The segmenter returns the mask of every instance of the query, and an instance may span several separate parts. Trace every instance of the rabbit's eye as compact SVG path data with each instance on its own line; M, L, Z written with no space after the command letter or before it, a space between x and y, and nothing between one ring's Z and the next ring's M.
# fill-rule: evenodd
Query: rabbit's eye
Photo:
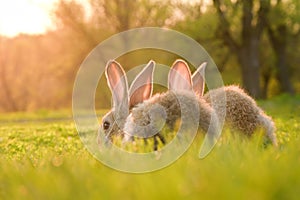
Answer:
M110 127L110 123L106 121L103 123L103 128L104 130L108 130Z

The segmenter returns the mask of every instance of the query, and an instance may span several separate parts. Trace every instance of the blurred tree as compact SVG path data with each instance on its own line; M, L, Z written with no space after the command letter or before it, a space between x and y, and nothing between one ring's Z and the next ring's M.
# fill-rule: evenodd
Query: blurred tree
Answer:
M93 0L88 1L85 5L81 4L75 0L67 1L69 0L59 0L54 11L54 20L58 25L59 27L73 31L76 35L87 42L93 47L112 34L124 31L133 28L147 26L165 26L169 18L172 14L167 0L162 2L153 0Z
M278 90L276 89L278 88L276 76L276 69L274 66L275 60L275 56L272 50L270 42L268 38L268 34L265 30L264 32L261 39L260 49L259 54L260 52L260 61L261 67L260 71L261 75L262 95L262 98L268 98L268 97L273 95L274 94L278 94ZM277 88L275 88L274 87L274 83L276 83ZM272 86L271 82L273 82Z
M132 28L148 26L165 26L172 15L171 9L168 3L169 0L163 2L155 0L134 0L130 1L124 0L91 0L87 2L84 5L75 0L67 1L69 0L59 0L54 11L54 20L63 32L67 32L67 36L63 42L74 40L79 46L75 47L71 42L71 51L79 51L82 56L77 57L79 60L83 60L86 55L97 45L102 41L113 34L128 30ZM122 63L124 63L125 68L130 65L125 58L122 58ZM127 45L128 40L124 37L123 45Z
M241 68L243 85L248 92L255 98L261 98L262 94L260 88L260 64L259 49L261 36L266 25L266 16L268 15L270 8L270 0L228 0L230 1L213 0L219 19L219 29L217 29L217 35L222 39L224 43L237 57L237 59ZM239 18L240 22L236 22Z
M105 27L115 33L124 31L133 28L147 26L163 26L166 24L166 20L170 17L170 1L168 0L163 1L153 0L96 0L90 0L90 4L92 12L93 24L100 27Z
M120 0L89 0L84 5L75 0L58 0L53 15L57 26L57 30L41 35L20 35L14 38L0 37L0 111L13 111L30 110L44 108L63 108L71 105L73 85L77 70L88 53L98 44L113 34L133 28L147 26L169 27L184 33L198 41L212 56L218 65L226 83L238 83L239 79L238 73L242 74L243 83L250 94L256 97L264 97L284 91L292 94L295 89L300 92L300 83L298 75L300 71L299 65L300 37L300 0L212 0L211 4L206 1L182 1L134 0L130 1ZM118 60L127 71L133 67L145 63L154 58L159 63L170 65L178 55L153 49L135 50L119 57ZM101 92L96 97L96 102L102 107L108 107L111 95L109 89L101 86L106 85L105 77L101 77L99 84Z
M216 37L214 33L218 27L218 18L215 14L215 10L213 6L208 4L203 1L194 1L190 3L178 1L174 3L174 9L179 19L173 21L171 25L172 28L181 32L191 37L204 47L206 51L208 51L213 58L217 65L220 72L224 72L226 64L230 61L231 53L228 48L224 46L220 39Z
M56 48L54 39L49 32L49 34L41 36L36 36L20 35L14 38L2 38L0 53L0 110L7 111L23 111L46 107L50 108L61 107L64 105L60 105L60 99L57 94L59 90L58 87L61 83L58 78L57 68L53 68L54 61L58 54L60 48Z
M53 11L54 22L56 23L58 29L66 35L66 36L71 38L69 40L75 39L79 40L83 40L89 48L93 47L99 43L96 37L101 37L103 33L96 36L93 29L94 26L88 23L87 15L87 11L85 7L76 0L66 1L68 0L59 0L56 5L55 9ZM107 33L108 31L103 32Z
M4 50L5 46L7 45L7 41L8 39L4 37L0 37L0 78L1 98L0 98L2 110L4 106L8 110L16 110L17 108L15 101L12 96L11 91L9 85L10 85L8 80L7 79L7 74L8 58L8 54L9 52Z
M61 37L60 36L61 42L65 49L64 56L69 56L65 61L66 76L68 73L73 80L77 74L75 74L80 64L92 49L102 41L113 34L133 28L148 26L159 26L163 27L167 24L168 20L172 14L171 8L168 4L169 0L165 1L149 0L134 0L130 1L124 0L91 0L86 2L86 4L81 4L75 0L59 0L53 13L54 19L58 26L60 31L65 36ZM142 62L147 62L151 59L148 55L140 56L136 56L142 54L129 54L126 56L121 56L118 60L126 70ZM101 95L96 95L96 103L109 106L108 101L109 103L111 95L108 89L101 87ZM106 80L101 77L99 85L106 85ZM121 45L127 45L127 41L125 37ZM69 85L74 81L69 81ZM148 60L144 61L143 58Z
M300 33L300 4L298 0L290 0L282 2L282 0L277 0L272 2L272 8L267 22L267 28L269 39L275 54L276 60L275 65L277 69L277 78L280 84L282 91L292 94L295 92L292 84L290 80L289 69L291 64L288 59L288 48L293 48L295 51L297 46L293 45L299 37Z

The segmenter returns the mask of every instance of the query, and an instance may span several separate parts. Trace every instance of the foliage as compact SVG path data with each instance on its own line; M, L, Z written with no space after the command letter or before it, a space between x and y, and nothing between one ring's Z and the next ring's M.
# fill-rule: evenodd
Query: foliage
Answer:
M1 45L0 52L0 94L1 98L0 109L2 111L10 111L31 110L44 107L53 108L59 107L59 104L65 105L66 92L60 90L58 86L65 84L66 79L67 77L65 73L68 72L65 59L61 57L66 48L56 41L61 37L56 33L49 33L45 35L36 36L20 35L14 38L0 38Z
M2 124L0 132L0 199L7 199L118 199L211 199L299 199L300 171L296 169L300 162L300 142L299 138L300 124L299 112L300 106L300 96L292 97L285 95L270 100L258 102L275 120L277 127L277 133L281 147L275 150L272 146L262 147L261 138L259 134L249 140L233 136L227 132L223 134L223 138L217 145L209 156L203 160L199 160L197 156L202 137L198 136L189 150L177 162L166 168L155 172L144 174L129 174L116 171L105 166L94 159L83 146L71 121L59 122L45 122L20 124L16 123ZM43 111L42 115L52 116L54 114ZM22 113L20 117L27 117Z
M0 37L0 111L29 111L41 109L54 109L70 107L72 99L72 89L78 68L90 51L102 41L114 34L132 28L147 26L156 26L174 29L190 36L202 45L208 52L216 63L224 79L225 84L239 84L243 83L242 69L237 55L240 50L233 51L225 45L216 9L211 1L179 1L135 0L131 1L121 0L90 0L83 4L76 0L58 0L52 14L57 29L41 35L26 35L22 34L13 38ZM270 4L270 10L267 19L275 36L280 35L276 28L284 24L287 28L286 53L286 64L284 68L290 78L292 85L298 94L300 90L299 67L299 31L300 27L299 0L272 0ZM256 52L259 56L260 68L258 81L252 81L260 84L264 91L264 97L271 97L287 91L282 90L278 76L279 70L276 63L278 55L273 50L268 34L265 29L259 41L259 47ZM157 50L144 49L126 54L117 59L127 71L136 66L148 62L150 58L162 63L170 65L179 56ZM241 34L242 30L241 19L243 15L242 9L242 0L221 0L221 8L228 19L228 30L236 43L241 44L242 39ZM111 95L106 85L106 81L103 77L99 83L98 93L96 95L97 108L109 108ZM254 14L252 24L256 24L259 5L258 0L253 0L254 4L253 9Z

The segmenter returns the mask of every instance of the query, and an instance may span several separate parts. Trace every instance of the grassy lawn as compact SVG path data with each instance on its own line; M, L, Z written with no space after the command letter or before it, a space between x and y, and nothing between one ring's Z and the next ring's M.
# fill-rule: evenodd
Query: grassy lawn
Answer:
M277 150L271 146L263 147L259 133L250 140L245 140L235 137L228 136L218 143L209 156L202 160L197 158L202 137L198 136L190 148L181 158L171 165L158 171L144 174L131 174L119 172L109 168L94 159L84 147L76 131L73 121L69 120L64 120L53 122L45 122L38 119L49 118L70 118L70 112L50 113L46 111L28 114L24 113L4 115L0 115L0 199L299 199L300 177L300 97L280 96L268 101L258 102L274 120L276 124L280 146ZM21 120L25 118L30 120Z

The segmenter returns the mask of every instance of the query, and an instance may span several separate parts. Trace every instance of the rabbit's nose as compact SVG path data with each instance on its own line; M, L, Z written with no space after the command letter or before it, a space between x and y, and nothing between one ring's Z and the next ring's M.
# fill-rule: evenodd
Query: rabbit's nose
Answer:
M100 127L98 130L97 141L97 143L99 147L99 148L110 147L111 143L111 137L110 132L105 134L105 133Z

